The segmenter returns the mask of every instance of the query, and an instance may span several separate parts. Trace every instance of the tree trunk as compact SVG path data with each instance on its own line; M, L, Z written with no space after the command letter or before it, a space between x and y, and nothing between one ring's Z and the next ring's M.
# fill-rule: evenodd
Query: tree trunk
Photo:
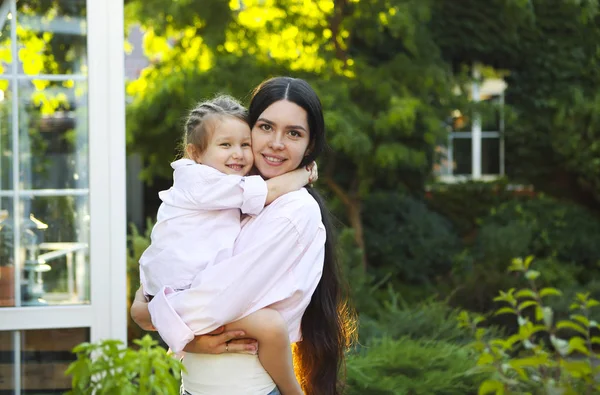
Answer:
M343 203L347 212L350 225L354 231L354 236L356 244L361 249L361 264L362 268L365 273L368 266L368 262L366 256L366 252L362 222L361 215L361 201L356 197L350 196L350 194L342 189L331 177L327 176L325 178L325 182L328 186Z

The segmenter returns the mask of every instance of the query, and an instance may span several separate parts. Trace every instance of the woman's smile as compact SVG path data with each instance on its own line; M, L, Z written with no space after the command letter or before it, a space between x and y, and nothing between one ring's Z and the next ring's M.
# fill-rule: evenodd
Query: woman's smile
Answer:
M269 179L281 175L298 168L307 152L310 140L309 130L306 111L296 104L287 100L279 100L266 108L258 118L252 130L252 146L255 158L255 166L265 179Z

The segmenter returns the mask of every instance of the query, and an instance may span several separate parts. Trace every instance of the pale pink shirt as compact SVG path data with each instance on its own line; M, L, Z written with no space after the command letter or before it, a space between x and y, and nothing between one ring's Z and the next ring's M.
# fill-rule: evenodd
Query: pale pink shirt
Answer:
M170 189L159 193L162 203L158 210L157 221L151 233L151 244L140 258L140 276L144 292L149 295L154 295L166 286L179 290L189 288L197 274L207 267L232 256L235 239L241 230L240 211L246 214L257 215L264 207L267 194L266 182L259 176L244 177L236 175L227 175L211 167L199 164L189 159L181 159L170 164L174 170L174 184Z
M206 269L197 276L190 289L178 292L169 287L164 287L149 304L152 321L162 338L173 351L180 352L196 335L208 333L222 325L238 320L262 308L270 306L278 310L287 323L291 342L301 341L300 325L302 316L321 277L324 261L325 229L321 220L320 207L305 188L282 196L266 207L259 215L244 222L242 229L235 243L234 256Z

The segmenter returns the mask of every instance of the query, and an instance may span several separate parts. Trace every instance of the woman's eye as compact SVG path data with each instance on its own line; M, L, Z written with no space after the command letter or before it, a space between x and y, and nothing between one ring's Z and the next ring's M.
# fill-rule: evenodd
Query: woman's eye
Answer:
M289 133L291 136L297 138L297 137L301 137L301 133L297 131L293 130L292 129Z
M263 124L260 126L263 130L267 131L271 131L272 129L271 125L267 124Z

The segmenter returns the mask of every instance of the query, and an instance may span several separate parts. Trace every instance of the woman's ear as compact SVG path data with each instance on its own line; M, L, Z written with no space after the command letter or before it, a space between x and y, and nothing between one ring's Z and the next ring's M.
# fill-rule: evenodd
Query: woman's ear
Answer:
M315 143L315 142L313 139L309 144L305 152L304 157L306 157L310 155L313 151Z

